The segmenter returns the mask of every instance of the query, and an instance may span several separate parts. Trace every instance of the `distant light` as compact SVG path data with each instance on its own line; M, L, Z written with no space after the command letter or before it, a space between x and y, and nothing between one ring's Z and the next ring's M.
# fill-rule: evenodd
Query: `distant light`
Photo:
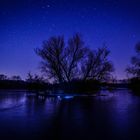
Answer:
M70 99L74 97L75 96L66 96L63 98L68 99Z
M61 100L64 99L71 99L75 96L66 95L68 96L62 96L58 95L57 98Z
M61 97L59 96L56 97L59 99L61 99Z

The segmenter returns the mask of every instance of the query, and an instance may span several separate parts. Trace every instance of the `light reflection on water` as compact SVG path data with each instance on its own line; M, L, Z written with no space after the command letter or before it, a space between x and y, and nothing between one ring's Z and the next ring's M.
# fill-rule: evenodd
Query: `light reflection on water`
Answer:
M9 139L9 137L16 139L25 139L29 138L32 139L45 139L50 140L55 138L63 140L68 139L104 139L115 140L125 139L129 140L133 139L138 140L140 139L139 129L140 131L140 97L133 95L130 91L126 90L117 90L114 92L109 92L104 90L100 94L100 96L83 96L79 97L73 96L63 96L63 98L60 96L44 98L46 97L38 97L33 94L27 94L23 91L18 92L10 91L0 91L0 135L4 140Z

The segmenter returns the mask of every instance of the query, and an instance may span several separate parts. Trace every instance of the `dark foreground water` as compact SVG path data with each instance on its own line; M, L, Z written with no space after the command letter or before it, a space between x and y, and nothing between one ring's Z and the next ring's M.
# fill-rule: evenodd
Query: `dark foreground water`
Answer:
M78 140L82 139L89 140L140 140L140 97L132 95L130 91L126 90L117 90L112 93L106 91L102 91L102 93L108 96L86 97L76 97L72 98L66 97L67 98L53 97L46 98L36 97L33 95L26 94L26 92L4 91L0 91L0 140L37 140L35 139L42 140Z

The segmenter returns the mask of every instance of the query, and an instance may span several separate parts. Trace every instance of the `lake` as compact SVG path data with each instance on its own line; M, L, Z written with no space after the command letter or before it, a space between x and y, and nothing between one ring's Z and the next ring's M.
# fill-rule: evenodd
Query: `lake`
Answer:
M110 92L105 90L101 91L101 96L74 96L68 96L61 98L61 96L51 97L46 98L42 97L38 97L31 93L24 91L0 91L0 139L3 140L15 139L16 140L27 140L25 139L34 140L36 139L41 140L78 140L82 139L89 140L104 140L102 139L111 140L140 140L140 97L136 96L130 91L126 89L120 89Z

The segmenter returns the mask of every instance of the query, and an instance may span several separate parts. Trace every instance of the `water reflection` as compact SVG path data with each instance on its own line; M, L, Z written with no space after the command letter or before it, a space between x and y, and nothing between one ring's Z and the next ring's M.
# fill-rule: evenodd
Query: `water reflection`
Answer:
M0 94L0 111L8 109L13 109L11 108L17 107L21 105L25 102L25 98L24 94L17 94L16 92L8 91L1 91Z
M58 138L62 140L67 139L96 139L100 140L105 139L113 140L117 139L125 139L129 140L133 139L138 140L140 139L140 135L138 130L140 130L140 97L134 96L130 91L126 90L117 90L114 92L102 91L99 96L93 97L95 96L61 96L51 97L35 96L35 94L28 94L23 91L18 92L12 91L0 91L0 134L3 139L9 139L9 137L16 139L37 139L41 140L45 139L50 140Z

